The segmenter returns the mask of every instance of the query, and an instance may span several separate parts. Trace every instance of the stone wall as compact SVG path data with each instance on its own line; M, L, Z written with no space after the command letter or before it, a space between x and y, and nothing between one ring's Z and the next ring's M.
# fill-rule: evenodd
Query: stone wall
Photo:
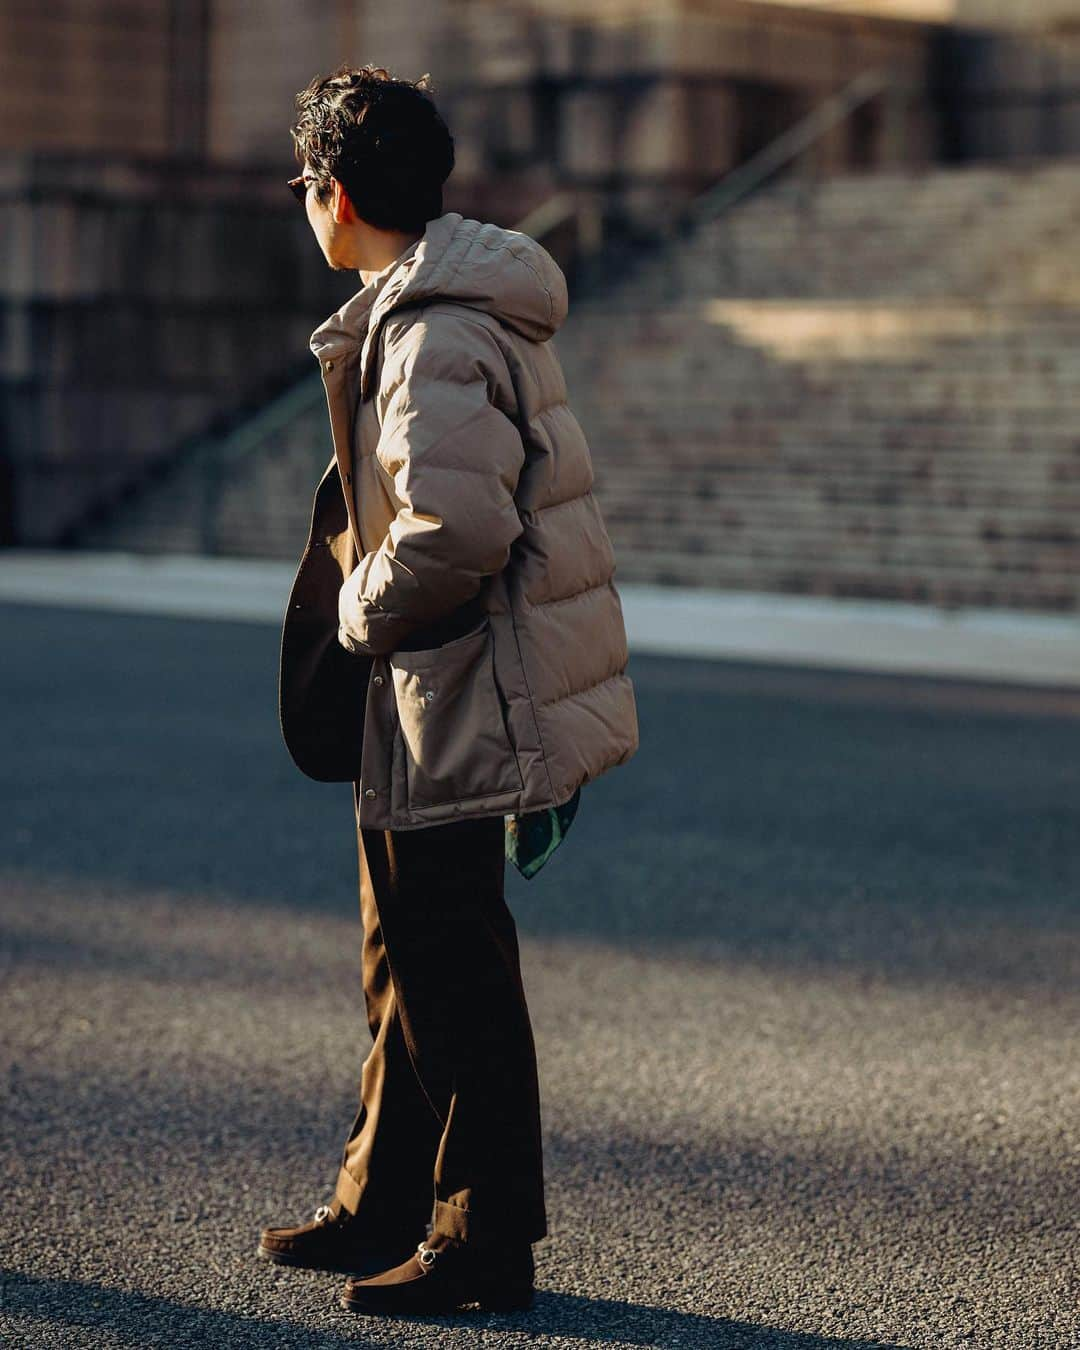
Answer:
M494 179L500 182L510 221L557 188L570 189L647 228L665 217L673 203L700 192L863 70L885 64L894 72L894 86L886 106L869 121L845 125L819 143L808 158L808 168L827 172L857 163L883 165L926 162L937 154L936 125L925 91L934 28L728 0L705 8L683 5L496 3L489 0L403 0L395 6L358 4L354 22L321 25L317 44L304 8L273 1L283 12L280 24L264 25L263 14L238 0L221 0L211 39L210 121L212 153L229 160L281 155L286 117L294 93L316 73L331 68L330 36L336 34L338 59L378 62L409 79L428 71L456 140L457 166L451 183L460 200L476 201Z
M9 155L0 159L0 228L6 245L0 283L0 426L7 483L0 513L0 536L29 544L53 543L98 504L106 504L160 457L226 418L240 416L314 365L307 344L311 330L357 288L355 274L331 274L298 207L278 177L250 171L179 167L176 163Z
M903 19L975 27L987 27L1001 30L1030 31L1080 22L1080 0L801 0L802 8L882 18ZM756 0L762 4L780 3L789 8L799 0Z
M23 150L156 155L201 153L205 145L207 48L209 9L205 0L50 0L45 6L34 0L5 0L0 7L0 151Z
M0 149L203 156L216 162L283 166L292 161L288 130L295 93L314 76L340 64L374 61L409 79L429 71L458 143L457 191L470 200L493 177L519 189L514 214L557 186L611 195L620 210L647 214L707 185L821 99L866 67L888 62L898 78L892 106L881 127L862 128L856 145L845 127L815 149L817 168L844 167L857 155L879 164L918 162L935 154L933 122L923 104L929 29L924 26L731 0L704 6L671 3L645 6L630 0L588 6L537 0L400 0L391 6L371 0L262 0L62 0L43 9L27 0L11 0L0 13L0 62L9 79L0 82Z
M525 198L539 185L571 185L613 193L630 212L654 210L657 200L701 188L839 85L867 67L887 64L898 77L891 104L878 124L840 130L815 150L815 167L831 170L868 162L884 167L938 157L936 100L928 94L927 60L946 19L968 39L948 46L943 91L978 107L964 140L967 155L1079 153L1073 108L1078 59L1067 34L1080 26L1080 0L865 0L862 4L766 3L762 0L603 0L400 0L392 6L370 0L148 0L7 0L0 13L0 149L206 157L216 162L282 164L292 152L287 132L295 93L314 75L344 62L378 61L409 79L429 70L460 141L458 184L467 197L485 177L516 175ZM1056 46L1033 44L1020 34L1052 29ZM1055 127L1048 132L1041 110L1048 101Z
M944 31L936 43L934 84L940 91L940 154L944 160L1021 160L1051 156L1080 156L1080 32L1000 33L964 29Z

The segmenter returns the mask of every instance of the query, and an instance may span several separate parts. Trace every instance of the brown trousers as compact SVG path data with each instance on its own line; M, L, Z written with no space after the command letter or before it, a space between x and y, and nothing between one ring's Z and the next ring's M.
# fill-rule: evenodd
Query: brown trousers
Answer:
M373 1046L362 1066L359 1110L345 1144L335 1197L341 1207L395 1233L411 1230L421 1239L430 1220L434 1231L466 1241L537 1241L546 1235L539 1097L535 1048L521 975L516 926L504 898L504 823L501 815L403 831L358 829L361 913L363 924L363 987Z

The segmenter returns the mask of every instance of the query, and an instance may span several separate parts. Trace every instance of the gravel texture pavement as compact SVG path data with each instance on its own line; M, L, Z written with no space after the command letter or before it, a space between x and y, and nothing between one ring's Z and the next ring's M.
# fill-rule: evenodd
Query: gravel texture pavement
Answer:
M356 858L349 786L310 783L288 761L276 722L277 630L266 625L0 605L5 636L0 675L0 1052L4 1086L0 1340L15 1347L648 1347L785 1350L1078 1349L1080 1341L1080 694L634 656L643 746L633 762L589 786L567 843L531 883L507 869L540 1061L550 1235L536 1247L538 1296L529 1313L404 1320L357 1317L336 1304L342 1276L264 1266L253 1253L261 1225L304 1220L329 1195L368 1043L360 985Z

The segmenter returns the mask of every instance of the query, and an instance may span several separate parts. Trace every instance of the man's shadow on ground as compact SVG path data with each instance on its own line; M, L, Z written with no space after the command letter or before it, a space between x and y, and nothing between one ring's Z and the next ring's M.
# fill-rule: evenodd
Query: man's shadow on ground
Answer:
M468 1310L453 1316L409 1319L363 1317L342 1310L343 1330L309 1329L291 1321L253 1317L184 1305L171 1299L104 1287L95 1283L0 1272L0 1330L6 1334L56 1331L65 1328L133 1336L141 1347L171 1347L183 1344L229 1345L230 1350L284 1344L292 1350L328 1350L360 1344L375 1350L398 1350L403 1326L436 1326L466 1334L512 1332L527 1336L552 1335L585 1343L611 1343L656 1348L677 1346L692 1350L853 1350L905 1350L898 1344L794 1332L715 1317L671 1311L639 1304L538 1291L534 1307L526 1312L498 1315Z

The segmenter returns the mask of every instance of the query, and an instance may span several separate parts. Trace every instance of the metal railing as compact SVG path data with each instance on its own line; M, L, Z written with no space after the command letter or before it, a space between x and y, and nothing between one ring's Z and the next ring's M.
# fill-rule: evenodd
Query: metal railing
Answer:
M806 116L720 180L716 185L700 194L676 215L679 228L691 229L722 214L772 178L774 174L794 161L860 108L885 92L892 83L892 77L886 69L864 71L845 87L822 102Z

